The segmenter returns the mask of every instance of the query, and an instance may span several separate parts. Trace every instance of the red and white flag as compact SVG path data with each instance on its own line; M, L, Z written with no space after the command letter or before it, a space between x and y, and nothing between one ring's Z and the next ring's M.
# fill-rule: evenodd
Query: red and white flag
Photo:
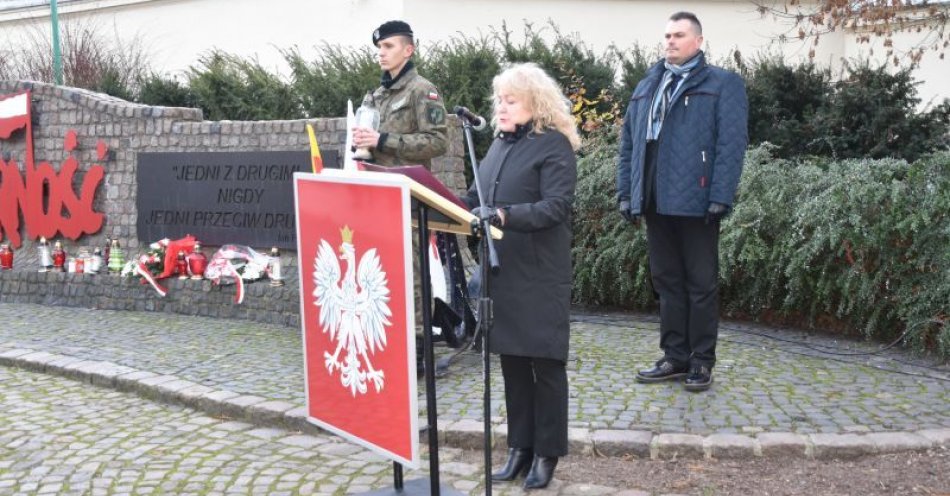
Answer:
M8 139L14 131L26 127L30 119L29 96L29 92L24 92L17 94L4 96L0 96L0 139Z

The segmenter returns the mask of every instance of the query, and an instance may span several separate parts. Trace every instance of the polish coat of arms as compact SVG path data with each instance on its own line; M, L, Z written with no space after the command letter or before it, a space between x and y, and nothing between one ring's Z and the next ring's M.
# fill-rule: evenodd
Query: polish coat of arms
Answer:
M329 335L331 343L335 343L335 349L332 354L328 351L324 352L325 364L329 374L339 371L341 385L349 390L354 397L358 394L366 394L368 382L372 382L378 394L383 389L385 382L384 370L373 368L371 357L386 347L386 327L392 325L389 319L392 315L388 303L390 299L386 274L383 270L376 248L372 248L364 252L357 263L356 247L353 243L353 231L346 225L340 230L342 240L338 254L325 239L321 239L314 263L313 279L315 286L313 293L314 303L320 310L319 322L324 333ZM341 258L345 263L345 273L341 269Z

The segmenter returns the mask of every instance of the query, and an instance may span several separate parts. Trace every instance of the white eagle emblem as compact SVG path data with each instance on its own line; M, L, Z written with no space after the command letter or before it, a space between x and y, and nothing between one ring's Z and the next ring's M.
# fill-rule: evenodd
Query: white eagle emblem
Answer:
M367 250L356 266L356 252L352 240L354 232L345 226L341 231L342 241L339 258L346 262L346 273L341 276L340 264L334 250L326 240L322 239L315 259L313 277L315 288L313 292L314 304L320 308L319 322L324 333L329 332L331 342L336 341L336 348L332 355L328 351L324 353L326 367L331 376L335 369L339 370L341 383L355 397L357 393L365 394L367 390L367 380L372 380L378 394L384 387L384 371L374 369L369 356L386 348L386 326L392 325L389 319L391 312L388 306L390 292L387 286L386 274L382 269L379 256L375 248ZM341 360L340 353L345 349L346 354Z

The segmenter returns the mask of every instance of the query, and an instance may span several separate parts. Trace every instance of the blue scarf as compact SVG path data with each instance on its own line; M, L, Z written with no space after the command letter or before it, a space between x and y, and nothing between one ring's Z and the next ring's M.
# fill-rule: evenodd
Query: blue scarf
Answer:
M658 138L665 118L673 104L679 96L683 83L688 77L690 73L701 61L703 52L700 51L684 64L678 65L667 62L663 63L666 69L652 101L647 130L647 140L654 140Z

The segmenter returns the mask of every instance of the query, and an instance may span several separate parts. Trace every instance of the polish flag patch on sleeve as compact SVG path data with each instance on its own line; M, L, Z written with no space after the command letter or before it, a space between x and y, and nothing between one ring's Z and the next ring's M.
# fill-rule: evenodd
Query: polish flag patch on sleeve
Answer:
M430 100L438 100L439 98L439 96L437 92L433 91L429 91L427 95L427 98Z

